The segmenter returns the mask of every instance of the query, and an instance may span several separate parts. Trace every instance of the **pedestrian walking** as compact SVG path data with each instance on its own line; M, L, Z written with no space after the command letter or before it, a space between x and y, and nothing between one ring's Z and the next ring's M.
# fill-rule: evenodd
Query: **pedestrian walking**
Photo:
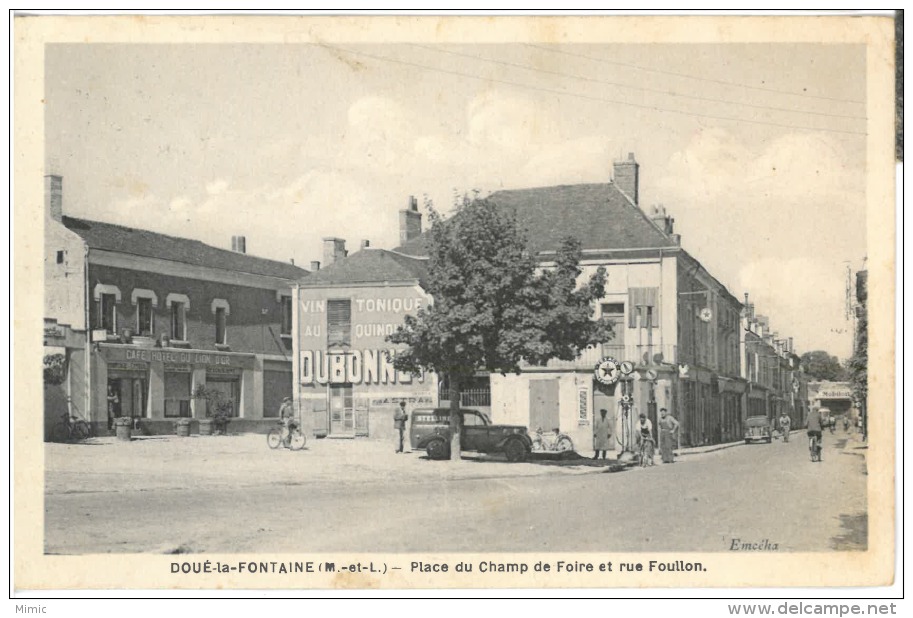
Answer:
M791 419L784 410L779 419L779 423L780 431L783 437L784 443L788 443L790 434L791 426Z
M666 408L661 408L659 424L660 428L660 445L661 455L663 463L674 463L674 447L680 426L680 423L670 414Z
M404 445L404 434L408 418L408 414L406 412L406 401L401 401L398 408L395 413L394 418L394 427L398 435L398 441L395 453L402 453Z
M601 409L598 417L594 419L593 435L594 451L593 459L597 460L601 451L602 459L606 459L607 451L610 447L611 441L611 424L607 415L608 411L605 409Z
M119 398L112 385L109 383L107 387L107 402L108 424L108 431L113 430L114 426L114 420L117 415L117 407L119 403Z

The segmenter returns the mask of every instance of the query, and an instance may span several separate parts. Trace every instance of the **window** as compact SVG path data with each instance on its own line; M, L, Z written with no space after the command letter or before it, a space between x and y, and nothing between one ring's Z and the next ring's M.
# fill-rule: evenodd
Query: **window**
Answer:
M170 334L172 339L182 341L186 339L185 330L185 306L183 302L173 301L171 304L171 330Z
M171 338L178 341L186 341L187 337L186 330L186 314L190 307L190 300L185 294L169 293L166 297L166 305L169 309L170 313L170 329L169 333Z
M59 264L63 264L64 262L64 251L59 249L56 253L56 263Z
M116 296L113 294L101 294L99 302L98 326L108 332L114 334L116 331Z
M137 298L137 334L144 336L151 336L153 333L153 310L152 299L148 298Z
M292 300L291 296L281 296L281 335L292 335Z
M658 288L652 287L648 288L629 288L629 303L633 310L629 312L629 328L636 328L659 327L658 298Z
M347 299L345 300L329 300L327 304L327 342L328 346L351 346L351 301Z
M218 345L227 345L227 318L230 314L230 308L227 300L221 299L214 299L211 304L211 309L214 316L215 328L215 343Z
M215 343L224 345L226 342L226 309L222 307L217 307L215 313Z
M192 375L188 367L180 371L170 370L166 364L164 387L164 416L168 418L187 418L191 417L190 403L191 399L191 381Z

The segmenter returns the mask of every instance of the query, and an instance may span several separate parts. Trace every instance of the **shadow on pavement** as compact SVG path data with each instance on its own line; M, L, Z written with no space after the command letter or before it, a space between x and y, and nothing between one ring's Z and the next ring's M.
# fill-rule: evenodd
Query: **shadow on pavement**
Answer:
M853 515L840 515L841 527L844 533L831 538L831 548L840 551L863 551L867 550L867 534L868 530L867 523L867 513Z

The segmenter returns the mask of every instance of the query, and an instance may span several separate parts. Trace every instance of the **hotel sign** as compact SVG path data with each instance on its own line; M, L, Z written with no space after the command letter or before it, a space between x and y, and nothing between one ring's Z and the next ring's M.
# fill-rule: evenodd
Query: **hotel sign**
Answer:
M237 369L252 369L254 365L254 359L252 355L231 355L195 350L180 351L170 350L142 349L117 346L103 346L100 350L101 355L106 361L149 362L158 362L170 364L199 365L214 367L229 367Z

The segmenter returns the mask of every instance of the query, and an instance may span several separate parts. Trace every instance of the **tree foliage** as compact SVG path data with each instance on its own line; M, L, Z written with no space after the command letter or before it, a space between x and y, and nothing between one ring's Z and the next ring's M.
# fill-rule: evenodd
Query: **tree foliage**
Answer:
M54 385L62 384L66 378L66 360L64 354L49 354L44 356L43 363L44 367L43 376L43 380L45 384Z
M847 372L836 356L832 356L828 352L821 350L817 350L804 353L800 359L800 363L808 377L814 380L837 381L843 381L847 379Z
M554 358L572 361L586 347L612 338L611 323L591 320L593 303L604 295L605 271L601 268L580 288L576 281L581 274L579 241L567 238L556 253L553 266L539 270L539 264L528 250L527 237L513 210L499 207L490 199L464 197L452 217L445 219L428 203L430 226L428 248L429 253L427 290L434 302L406 320L387 340L407 347L393 359L397 369L414 372L431 371L447 376L450 387L452 441L451 456L459 458L459 388L477 369L501 373L519 373L522 363L541 365Z

